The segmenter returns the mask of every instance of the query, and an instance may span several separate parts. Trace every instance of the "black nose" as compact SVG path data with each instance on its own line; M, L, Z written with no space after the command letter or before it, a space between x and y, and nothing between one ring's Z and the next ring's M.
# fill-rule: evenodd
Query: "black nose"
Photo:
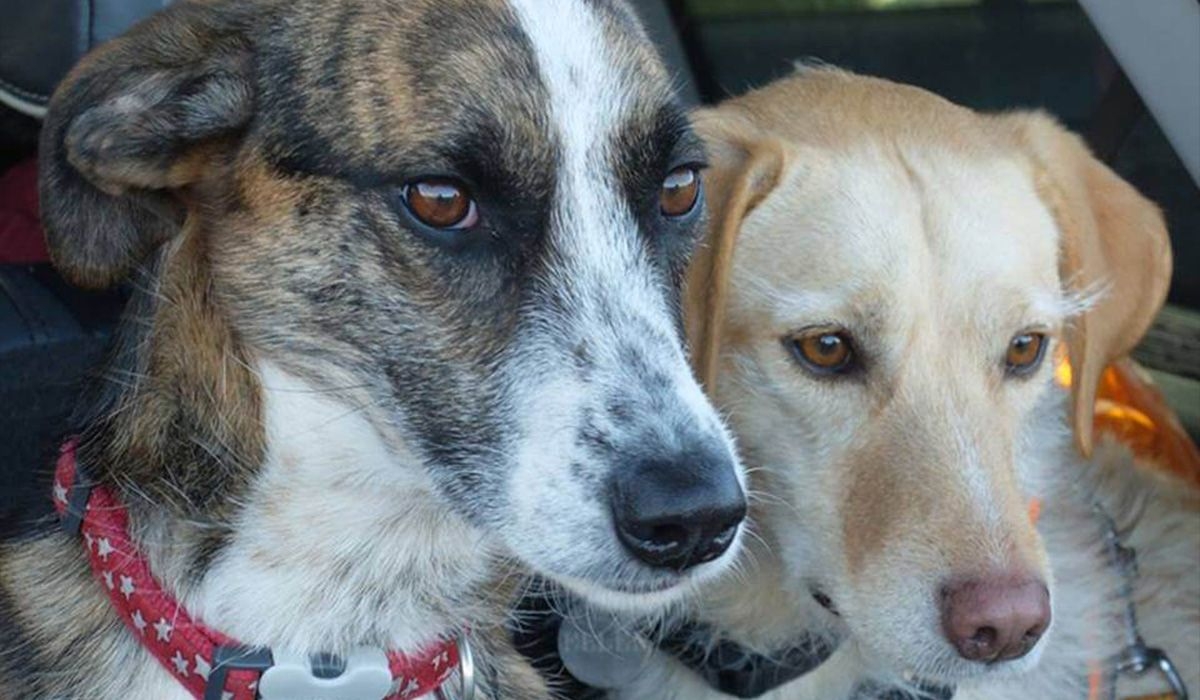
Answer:
M638 559L652 566L680 571L717 558L729 548L747 511L745 496L737 479L734 462L728 457L714 450L714 454L694 455L677 459L650 459L620 470L616 479L613 508L617 531L621 541Z

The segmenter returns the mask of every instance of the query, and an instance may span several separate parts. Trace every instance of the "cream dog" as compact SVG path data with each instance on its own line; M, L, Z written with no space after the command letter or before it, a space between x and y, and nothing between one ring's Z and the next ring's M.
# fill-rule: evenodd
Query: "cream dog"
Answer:
M757 538L743 558L743 575L709 589L621 697L694 699L730 693L794 700L907 696L1039 700L1110 697L1119 657L1129 642L1122 589L1129 580L1145 642L1165 648L1193 689L1200 688L1200 497L1177 484L1134 467L1125 447L1092 435L1093 403L1101 371L1136 345L1164 300L1172 265L1167 233L1159 210L1089 154L1081 141L1041 113L978 114L918 89L826 68L802 68L793 76L696 116L710 147L711 240L691 270L686 316L700 374L733 426L751 473ZM1054 387L1054 357L1069 350L1075 373L1071 394ZM1115 536L1138 553L1140 577L1120 566ZM1036 498L1045 505L1036 526L1028 508ZM1163 689L1163 678L1146 675L1144 687Z

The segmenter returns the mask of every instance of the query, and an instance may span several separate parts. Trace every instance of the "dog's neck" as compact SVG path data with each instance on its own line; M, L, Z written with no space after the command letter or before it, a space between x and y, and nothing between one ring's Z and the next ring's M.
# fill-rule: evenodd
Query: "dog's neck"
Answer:
M246 505L235 520L227 545L184 599L187 607L211 625L246 643L304 649L341 651L362 644L402 650L418 649L438 637L484 621L494 606L481 597L489 567L486 547L478 531L450 512L435 494L417 459L388 447L360 411L325 396L320 390L265 361L260 366L267 448L264 463L246 495Z
M781 548L769 530L760 532L758 537L747 538L739 563L741 575L721 578L708 585L690 614L696 620L720 631L722 636L760 654L771 655L812 637L822 637L833 643L843 635L839 621L816 602L800 582L788 574L786 566L780 556ZM758 502L752 509L752 518L759 521L768 517L769 505Z
M212 285L202 267L174 265L136 298L124 332L142 322L145 333L125 338L131 377L84 430L82 462L116 486L130 510L133 536L148 557L157 578L196 618L243 643L307 652L343 652L360 645L415 651L442 635L494 622L487 617L502 607L482 596L492 564L480 534L438 498L418 458L407 450L401 438L385 433L370 401L348 402L345 395L303 378L242 344L211 296Z

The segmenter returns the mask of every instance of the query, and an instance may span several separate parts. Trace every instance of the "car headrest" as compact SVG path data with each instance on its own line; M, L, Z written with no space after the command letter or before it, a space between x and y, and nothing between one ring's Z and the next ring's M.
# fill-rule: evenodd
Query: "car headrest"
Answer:
M674 16L665 0L631 0L631 4L639 15L651 39L658 47L660 53L674 79L680 97L686 106L693 107L700 105L701 96Z
M170 0L0 0L0 103L27 115L40 118L55 87L77 61L93 47L120 34L140 19L169 4Z
M95 46L120 34L139 20L169 4L171 0L0 0L0 104L32 117L40 118L56 85L82 56ZM680 41L664 2L660 0L631 0L677 78L684 102L696 105L698 96Z

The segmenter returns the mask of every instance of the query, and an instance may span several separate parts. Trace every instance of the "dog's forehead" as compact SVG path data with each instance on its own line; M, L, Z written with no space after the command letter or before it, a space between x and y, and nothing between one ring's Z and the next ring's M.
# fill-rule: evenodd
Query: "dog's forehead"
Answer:
M269 35L259 39L259 133L265 136L267 157L293 170L388 176L475 152L478 158L530 173L551 167L565 132L575 128L555 105L575 105L608 128L588 131L590 140L612 139L621 126L674 105L668 78L633 14L622 3L592 0L415 0L380 2L371 0L301 1L282 13Z
M1003 286L1024 288L1034 292L1058 289L1058 260L1059 232L1051 213L1037 191L1031 170L1020 160L1000 155L983 158L965 159L952 153L942 153L924 164L908 159L923 195L921 202L923 227L935 263L947 288L978 289L984 294Z
M740 253L743 268L763 275L776 289L790 291L781 297L780 314L805 317L814 313L852 311L844 307L858 305L864 315L884 313L896 319L918 312L971 318L981 323L1004 322L1058 293L1058 231L1050 212L1037 193L1031 172L1019 159L995 155L968 154L925 144L915 148L869 141L827 150L807 150L782 185L748 220Z

